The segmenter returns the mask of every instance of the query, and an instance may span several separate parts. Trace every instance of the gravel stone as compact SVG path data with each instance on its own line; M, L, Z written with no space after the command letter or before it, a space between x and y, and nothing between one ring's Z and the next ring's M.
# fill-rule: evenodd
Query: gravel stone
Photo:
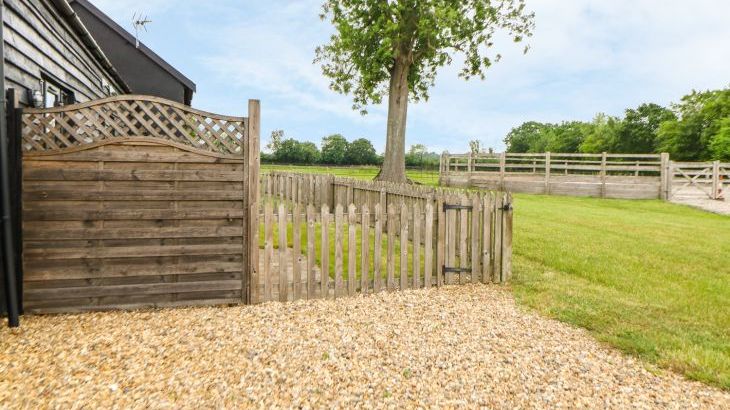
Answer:
M585 331L520 310L506 287L467 285L439 289L384 293L372 296L252 306L198 308L26 317L20 329L0 329L0 408L323 408L658 408L683 409L730 408L730 393L688 380L670 372L650 372L641 363L593 340Z

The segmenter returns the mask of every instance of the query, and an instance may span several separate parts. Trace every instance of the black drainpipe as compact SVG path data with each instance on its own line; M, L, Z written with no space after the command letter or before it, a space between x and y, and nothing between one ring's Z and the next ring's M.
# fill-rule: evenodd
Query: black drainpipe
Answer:
M19 327L19 310L17 292L14 241L11 213L9 169L8 165L9 155L7 125L7 108L5 90L4 57L0 62L0 105L0 194L1 198L0 209L2 220L2 232L3 256L5 275L5 284L8 318L9 327ZM0 56L4 56L3 18L4 8L4 2L0 1Z

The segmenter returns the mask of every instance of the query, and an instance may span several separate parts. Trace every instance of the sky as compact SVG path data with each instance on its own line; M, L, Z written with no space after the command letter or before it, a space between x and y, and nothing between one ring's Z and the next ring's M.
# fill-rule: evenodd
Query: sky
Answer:
M503 139L510 129L528 121L557 122L568 120L591 120L597 112L620 116L625 109L647 102L668 105L694 89L712 89L730 86L730 0L526 0L528 8L535 12L536 28L526 55L521 52L523 47L504 40L495 43L495 48L504 58L488 70L486 79L465 81L457 77L458 65L441 69L428 101L409 105L406 145L421 143L436 152L468 152L468 141L476 139L498 151L504 148ZM143 13L153 20L140 40L197 84L193 107L222 114L246 115L248 99L261 99L263 147L272 130L282 129L288 137L320 143L323 137L338 132L350 140L363 137L370 139L381 153L385 145L386 105L370 107L367 117L352 110L352 99L329 90L329 83L313 60L315 47L326 43L332 32L331 24L319 19L322 0L90 0L131 33L133 13Z

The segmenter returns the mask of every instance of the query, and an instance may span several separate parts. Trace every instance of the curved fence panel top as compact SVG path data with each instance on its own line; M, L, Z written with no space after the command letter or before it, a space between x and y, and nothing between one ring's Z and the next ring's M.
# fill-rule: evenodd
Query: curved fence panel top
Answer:
M80 104L44 109L25 109L22 116L23 128L23 152L30 154L43 154L77 150L90 145L100 145L117 140L132 138L150 138L190 148L197 152L217 156L240 157L244 155L244 145L247 139L247 118L218 115L194 109L179 103L156 97L135 95L121 95Z

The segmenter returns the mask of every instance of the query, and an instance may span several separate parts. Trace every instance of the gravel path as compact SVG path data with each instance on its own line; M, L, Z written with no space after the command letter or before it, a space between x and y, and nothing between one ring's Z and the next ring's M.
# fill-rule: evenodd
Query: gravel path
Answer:
M641 364L593 341L584 331L519 310L507 289L478 285L468 285L434 290L422 290L330 301L318 301L223 308L202 308L133 312L100 313L66 316L27 317L20 330L0 329L0 408L24 407L185 408L214 407L395 408L436 407L553 408L730 408L730 394L671 374L655 375L644 369Z
M671 201L678 204L686 205L704 210L709 212L726 215L730 215L730 200L713 200L708 198L686 197L675 197Z

